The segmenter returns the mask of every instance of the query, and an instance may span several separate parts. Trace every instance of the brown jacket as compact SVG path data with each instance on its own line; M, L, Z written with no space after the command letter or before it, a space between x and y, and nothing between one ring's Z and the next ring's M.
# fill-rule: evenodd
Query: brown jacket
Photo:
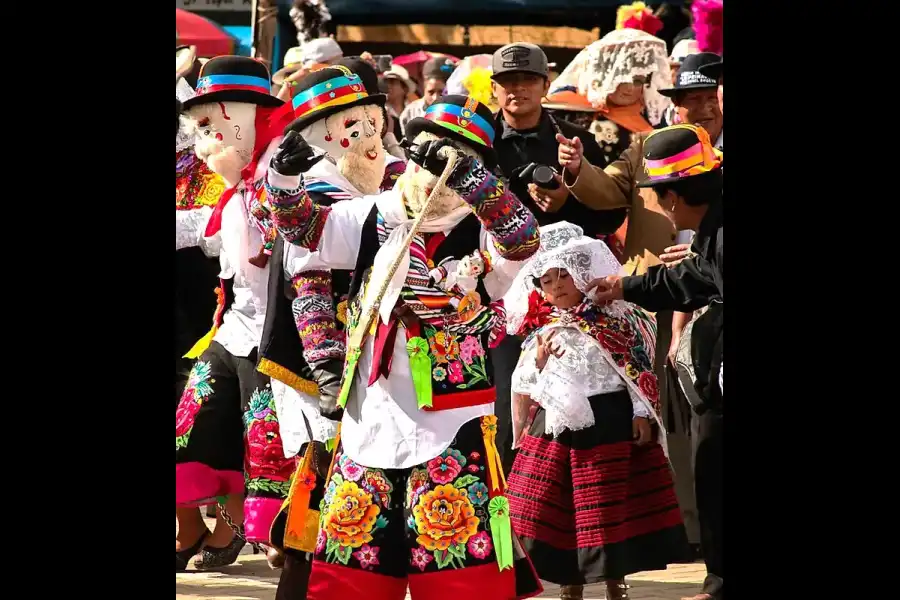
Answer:
M569 181L571 176L566 172L566 184L570 191L585 205L596 210L613 209L625 207L630 208L625 241L625 259L635 265L638 273L655 264L659 264L658 257L666 247L672 246L676 239L676 229L660 207L656 193L650 188L638 188L637 184L645 180L647 176L643 166L643 142L648 134L635 134L633 142L618 159L604 169L598 168L583 160L580 174L574 182Z

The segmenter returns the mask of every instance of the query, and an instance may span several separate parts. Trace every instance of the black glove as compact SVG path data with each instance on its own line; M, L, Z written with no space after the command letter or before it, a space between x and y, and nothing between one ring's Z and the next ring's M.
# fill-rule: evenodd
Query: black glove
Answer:
M297 131L290 131L283 139L271 161L272 168L278 173L285 176L295 176L306 172L326 156L323 154L316 157L312 148Z
M334 421L341 421L343 414L343 409L336 404L340 393L344 362L343 360L333 359L325 359L320 361L312 361L309 365L312 375L312 380L319 386L319 406L320 414L327 419Z
M409 159L418 165L436 176L441 176L448 160L438 153L442 148L449 147L456 148L458 155L457 166L464 162L462 159L467 157L461 152L456 144L451 140L446 138L442 138L437 140L429 140L417 145L404 140L409 155Z

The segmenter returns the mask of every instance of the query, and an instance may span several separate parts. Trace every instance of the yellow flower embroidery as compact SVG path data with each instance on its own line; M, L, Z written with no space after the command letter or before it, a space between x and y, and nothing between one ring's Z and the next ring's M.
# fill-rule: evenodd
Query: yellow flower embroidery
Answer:
M323 521L322 526L327 536L336 540L343 546L357 548L373 540L371 533L381 509L373 501L372 496L360 488L354 482L346 481L335 492Z

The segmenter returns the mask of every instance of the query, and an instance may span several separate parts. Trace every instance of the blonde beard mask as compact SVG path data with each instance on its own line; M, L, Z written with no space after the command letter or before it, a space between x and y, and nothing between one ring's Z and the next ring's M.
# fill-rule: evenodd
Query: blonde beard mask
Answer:
M383 109L376 105L366 106L356 106L315 122L301 131L301 135L309 144L323 149L336 164L340 172L358 191L368 195L378 193L385 171L385 152L381 136L384 125Z
M411 161L407 162L405 172L397 179L396 186L401 192L404 201L416 217L420 214L429 196L439 181L440 174L433 174ZM455 192L444 185L437 193L425 216L425 221L443 217L464 204L463 199ZM437 135L423 130L414 138L414 144L419 144L440 139ZM482 157L472 149L462 143L456 144L462 153L483 162Z
M182 118L185 131L195 138L194 150L197 157L204 161L212 171L222 176L229 185L235 185L240 179L242 169L248 165L252 158L256 133L255 129L256 105L247 103L229 102L217 102L193 107Z

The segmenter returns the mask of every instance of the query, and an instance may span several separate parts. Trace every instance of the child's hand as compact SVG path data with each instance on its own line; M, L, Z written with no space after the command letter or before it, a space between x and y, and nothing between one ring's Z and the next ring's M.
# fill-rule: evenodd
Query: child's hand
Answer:
M558 358L564 356L565 350L560 348L553 342L553 338L556 332L552 331L548 336L537 335L537 348L536 365L539 371L543 370L551 354Z
M635 417L633 420L633 438L635 441L636 445L641 446L650 443L652 439L651 429L649 421L647 417Z

